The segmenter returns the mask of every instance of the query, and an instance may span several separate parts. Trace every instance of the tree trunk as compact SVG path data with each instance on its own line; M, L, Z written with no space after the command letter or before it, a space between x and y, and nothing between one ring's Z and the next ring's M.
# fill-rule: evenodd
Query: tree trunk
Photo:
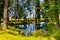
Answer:
M40 28L40 23L39 25L40 19L40 4L39 0L37 0L36 10L35 8L36 12L35 17L35 22L36 26L35 24L37 30L41 29ZM37 23L38 23L39 24L37 24Z
M58 1L56 0L54 2L55 6L55 10L56 22L56 29L59 28L59 16L58 9L57 4L58 6Z
M7 21L8 23L7 18L9 16L7 16L8 4L8 0L5 0L4 10L3 19L3 25L2 29L4 30L7 29Z
M9 18L12 23L12 6L10 9L10 17Z
M56 18L56 29L59 28L59 16L58 9L59 8L55 9L55 13L57 14L55 14Z
M0 27L1 25L1 17L0 19Z

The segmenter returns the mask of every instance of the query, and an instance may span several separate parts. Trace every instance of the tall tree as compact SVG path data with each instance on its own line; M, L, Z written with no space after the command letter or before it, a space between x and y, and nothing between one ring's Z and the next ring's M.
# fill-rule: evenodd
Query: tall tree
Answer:
M41 1L37 0L36 8L35 11L36 9L35 19L35 23L41 22L40 21L40 2ZM36 26L37 29L40 29L40 27L38 23Z
M59 27L60 25L60 0L58 0L58 7L59 19Z
M0 3L0 12L1 10L0 15L0 26L1 24L1 19L3 16L3 14L4 2L5 1L1 0Z
M7 16L8 4L8 0L5 0L4 10L3 19L3 25L2 29L5 30L7 27L7 23L8 23L7 19L8 15Z
M56 22L56 28L60 27L59 26L59 18L58 7L58 0L55 0L54 2L55 6L55 10Z

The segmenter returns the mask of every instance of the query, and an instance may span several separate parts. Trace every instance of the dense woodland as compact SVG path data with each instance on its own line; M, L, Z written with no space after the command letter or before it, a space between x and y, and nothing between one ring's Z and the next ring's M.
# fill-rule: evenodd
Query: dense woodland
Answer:
M60 0L0 0L0 30L1 32L0 33L3 35L2 33L10 33L7 35L14 34L12 35L18 35L19 36L20 35L24 37L25 38L26 35L27 37L28 38L29 38L30 35L32 38L31 40L35 40L33 39L37 40L36 39L32 37L36 37L41 36L37 39L40 40L40 39L43 40L48 40L50 37L50 40L60 40ZM20 40L20 39L21 37L17 39L11 39L12 40ZM46 37L48 39L42 39ZM21 40L24 40L23 37ZM26 39L26 40L30 40L30 39ZM18 36L14 37L16 38ZM3 34L6 35L8 34ZM6 40L8 40L7 38Z

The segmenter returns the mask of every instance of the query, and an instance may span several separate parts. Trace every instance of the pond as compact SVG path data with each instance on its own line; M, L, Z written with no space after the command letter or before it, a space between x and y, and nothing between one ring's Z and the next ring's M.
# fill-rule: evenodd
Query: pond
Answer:
M46 23L44 22L38 22L40 23L28 24L20 25L16 25L13 27L19 30L17 31L21 31L24 30L23 34L24 32L24 35L31 35L31 33L32 33L36 30L38 29L36 27L40 26L39 27L39 29L47 29L45 27ZM37 24L38 26L36 26Z

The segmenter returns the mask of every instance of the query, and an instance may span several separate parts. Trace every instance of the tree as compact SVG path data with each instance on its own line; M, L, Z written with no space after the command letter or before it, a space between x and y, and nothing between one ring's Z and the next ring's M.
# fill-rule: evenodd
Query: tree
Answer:
M0 12L1 10L0 15L0 26L1 24L1 18L3 18L3 14L4 2L5 1L1 0L0 3Z
M5 0L4 10L3 19L3 25L2 29L5 30L6 29L8 25L6 24L8 23L7 19L8 15L7 16L8 4L8 0Z
M56 0L54 2L55 6L55 10L56 22L56 28L59 28L59 18L58 7L58 1Z
M45 6L46 4L45 9L46 9L48 14L46 15L51 18L51 21L54 21L55 19L56 23L56 28L60 27L59 26L59 11L58 13L59 9L59 0L45 0Z
M12 0L8 0L8 20L9 22L9 18L12 22L12 14L13 16L12 11L13 13L12 6Z
M37 29L40 29L39 23L37 22L40 22L40 2L41 1L37 0L36 8L35 11L36 9L35 19L35 23L38 23L36 26Z

